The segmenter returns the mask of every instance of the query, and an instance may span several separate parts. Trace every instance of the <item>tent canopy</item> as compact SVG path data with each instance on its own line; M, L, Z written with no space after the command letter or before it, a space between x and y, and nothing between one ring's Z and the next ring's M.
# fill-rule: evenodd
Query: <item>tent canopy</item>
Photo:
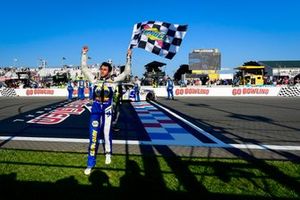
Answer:
M160 62L156 61L152 61L154 62L151 62L145 65L145 67L148 73L149 72L153 72L151 71L159 72L161 71L160 68L161 67L167 64Z

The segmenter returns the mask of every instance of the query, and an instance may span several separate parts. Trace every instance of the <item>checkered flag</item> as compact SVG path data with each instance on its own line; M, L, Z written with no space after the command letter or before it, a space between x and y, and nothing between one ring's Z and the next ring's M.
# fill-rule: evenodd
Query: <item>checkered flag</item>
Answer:
M132 36L129 49L136 47L141 48L160 56L170 59L172 59L178 51L187 30L188 25L181 25L168 23L164 22L154 21L145 21L147 22L138 23L134 25Z

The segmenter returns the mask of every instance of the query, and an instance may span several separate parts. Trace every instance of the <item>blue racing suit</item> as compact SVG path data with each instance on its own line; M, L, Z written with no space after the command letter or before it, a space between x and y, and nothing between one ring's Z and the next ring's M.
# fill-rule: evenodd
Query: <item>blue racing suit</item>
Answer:
M119 84L122 81L130 74L131 62L131 58L127 56L127 62L123 73L113 79L111 78L102 78L99 80L95 80L94 77L95 77L89 70L86 63L87 55L83 53L82 56L82 60L81 69L83 73L88 80L95 85L93 89L93 100L89 128L89 141L88 154L87 167L90 168L94 167L96 164L96 156L98 151L100 134L103 134L104 140L104 150L105 154L112 154L112 149L111 127L113 108L113 98L115 89Z
M89 131L90 133L90 137L88 161L87 166L90 167L94 167L96 163L96 156L98 149L100 137L101 134L104 134L104 145L105 143L104 149L106 154L110 154L112 153L111 149L112 145L111 134L110 130L111 128L112 113L113 93L113 88L106 79L102 81L100 81L94 86L93 91L93 102L91 112Z
M167 82L166 86L167 88L168 99L172 99L170 98L174 99L173 88L174 88L174 84L172 80L170 79L168 79Z
M93 95L94 91L93 93L94 88L92 83L90 81L89 83L89 99L92 100L93 100Z
M135 94L135 101L138 102L140 101L140 81L138 80L137 79L134 83L134 89L133 87Z
M78 98L82 100L85 98L84 93L84 88L85 88L84 84L84 80L79 80L78 94Z
M74 90L71 82L68 82L67 91L68 89L68 100L72 100L73 96L73 92Z

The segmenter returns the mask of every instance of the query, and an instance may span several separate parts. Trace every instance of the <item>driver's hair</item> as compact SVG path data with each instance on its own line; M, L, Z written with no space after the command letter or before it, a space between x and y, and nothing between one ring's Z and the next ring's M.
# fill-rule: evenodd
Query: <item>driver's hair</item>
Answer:
M106 62L103 62L100 67L100 70L102 66L104 66L108 67L109 72L113 71L112 70L112 67L110 63Z

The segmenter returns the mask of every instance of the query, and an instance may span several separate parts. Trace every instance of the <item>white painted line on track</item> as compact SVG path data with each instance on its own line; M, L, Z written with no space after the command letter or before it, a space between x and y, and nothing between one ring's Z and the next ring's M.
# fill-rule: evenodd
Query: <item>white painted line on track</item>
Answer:
M23 122L25 120L23 119L17 119L13 120L13 122Z
M283 150L296 151L300 151L300 146L296 146L288 145L284 146L280 145L270 145L264 144L260 145L256 144L228 144L222 145L216 144L202 143L204 144L196 145L180 145L181 146L192 147L190 146L198 147L219 148L230 148L243 149L264 150ZM42 142L58 142L79 143L89 144L89 139L66 138L62 138L32 137L24 137L4 136L0 136L0 141L21 141ZM127 140L112 140L113 145L114 144L118 144L141 145L165 145L162 140L158 141L149 141ZM102 138L99 142L100 144L104 142L103 141ZM175 144L173 145L180 146ZM171 145L173 144L168 144Z
M91 112L92 106L91 105L87 106L89 105L85 105L83 106L87 108L89 112Z
M220 140L210 134L197 126L194 124L190 122L173 112L167 108L152 101L149 101L152 103L162 109L166 111L173 116L178 119L185 123L196 130L200 133L204 135L219 145L224 146L228 145L226 144Z
M286 150L295 151L293 150L297 151L300 150L300 146L292 146L286 145L288 146L276 145L269 145L261 144L263 145L251 144L228 144L231 146L235 148L242 149L250 149L267 150Z
M2 136L1 135L0 140L19 141L29 141L46 142L62 142L79 143L88 143L89 141L89 139L85 139L69 138L58 138L40 137L23 137L15 136L17 137L9 136Z

